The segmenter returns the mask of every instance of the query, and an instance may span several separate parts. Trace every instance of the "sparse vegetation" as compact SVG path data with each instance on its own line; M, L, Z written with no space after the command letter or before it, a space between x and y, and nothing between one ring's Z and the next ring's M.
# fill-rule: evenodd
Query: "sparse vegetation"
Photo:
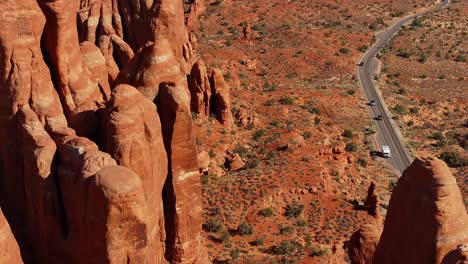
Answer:
M286 209L285 214L288 218L295 218L299 216L303 211L304 209L304 205L297 202L293 202L293 203L287 205Z

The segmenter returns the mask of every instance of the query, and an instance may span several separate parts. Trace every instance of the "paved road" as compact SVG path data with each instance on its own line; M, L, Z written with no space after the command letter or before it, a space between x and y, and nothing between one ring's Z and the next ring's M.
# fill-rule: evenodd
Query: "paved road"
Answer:
M373 117L382 116L382 120L376 120L379 134L378 133L377 142L380 146L385 145L389 146L391 151L391 157L387 158L387 162L401 173L411 164L412 160L403 144L397 129L393 124L389 117L391 116L384 105L384 101L376 87L374 85L372 79L372 71L375 66L373 60L380 50L384 47L403 25L417 17L425 14L443 9L450 3L450 0L443 0L439 5L427 11L405 17L393 24L387 31L380 34L377 41L363 56L360 61L364 65L358 67L358 77L367 100L374 100L376 105L374 106L369 106Z

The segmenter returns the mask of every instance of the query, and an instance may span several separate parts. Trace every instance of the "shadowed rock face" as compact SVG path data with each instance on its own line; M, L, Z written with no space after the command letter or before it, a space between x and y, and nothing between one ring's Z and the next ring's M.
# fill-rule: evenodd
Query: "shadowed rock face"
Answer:
M0 111L0 137L10 139L0 146L0 204L18 242L25 263L193 263L209 263L201 238L201 197L196 150L190 111L190 97L186 75L192 64L193 45L185 28L182 2L169 0L141 1L97 0L52 0L8 0L0 2ZM15 240L9 232L8 225L0 214L0 250L8 250L7 254L0 255L0 263L21 263Z
M385 222L383 232L373 258L373 263L455 263L457 245L468 241L468 216L456 180L445 163L437 158L425 158L423 159L416 159L410 167L404 171L403 175L399 180L396 188L392 195Z

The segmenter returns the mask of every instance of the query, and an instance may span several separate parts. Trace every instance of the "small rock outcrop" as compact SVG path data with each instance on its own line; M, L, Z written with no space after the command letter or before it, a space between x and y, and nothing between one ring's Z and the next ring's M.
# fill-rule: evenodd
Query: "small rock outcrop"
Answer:
M468 242L468 215L459 189L456 180L445 163L437 158L417 158L410 167L406 169L399 180L391 198L381 238L373 257L373 263L379 264L402 263L453 263L445 261L459 244Z
M348 254L352 264L371 264L376 247L379 241L380 236L382 232L381 227L378 226L378 224L364 224L361 228L352 235L349 241L348 248Z
M259 125L259 120L255 113L248 112L246 109L242 108L241 108L237 111L236 116L237 125L238 125L245 128L251 126L255 126Z
M245 164L245 163L242 159L238 153L232 153L228 152L226 156L226 160L225 165L226 163L226 168L231 171L238 171L244 168Z

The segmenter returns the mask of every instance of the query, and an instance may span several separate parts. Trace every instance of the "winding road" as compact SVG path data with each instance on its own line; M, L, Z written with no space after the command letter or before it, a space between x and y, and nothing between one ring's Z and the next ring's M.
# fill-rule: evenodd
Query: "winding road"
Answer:
M379 120L375 120L378 128L377 142L380 150L382 145L386 145L390 147L391 153L391 157L386 159L388 164L395 168L400 174L411 164L412 159L402 142L399 132L391 119L391 115L385 105L382 96L374 84L372 78L378 64L375 57L380 51L391 39L398 31L402 26L415 18L426 14L432 12L438 11L446 7L450 2L450 0L443 0L439 5L429 10L402 18L396 22L386 31L379 34L377 42L363 55L359 63L358 70L358 78L365 96L368 101L372 100L376 101L374 106L369 105L371 113L374 118L380 115L383 119Z

